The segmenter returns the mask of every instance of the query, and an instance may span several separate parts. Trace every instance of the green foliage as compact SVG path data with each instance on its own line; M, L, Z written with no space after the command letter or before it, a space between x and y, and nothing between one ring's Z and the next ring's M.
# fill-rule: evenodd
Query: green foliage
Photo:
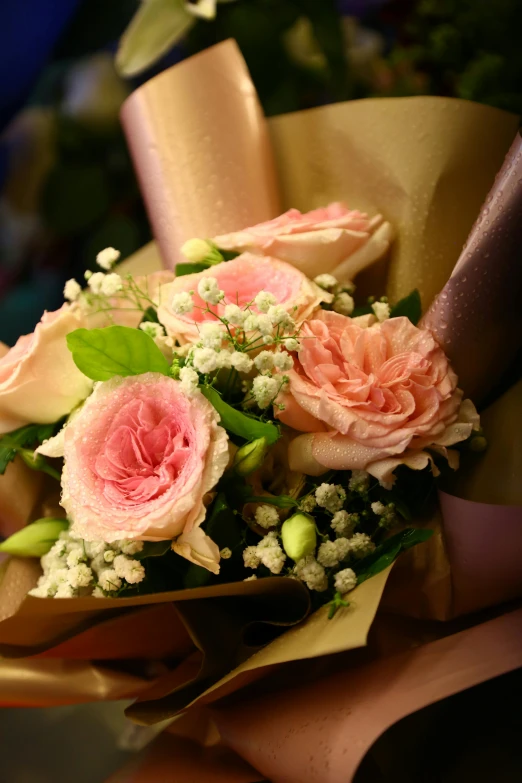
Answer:
M400 51L414 54L413 65L426 80L423 92L442 95L450 95L491 105L518 113L522 113L522 3L518 0L422 0L411 15L407 26L408 44ZM409 94L416 92L412 88Z
M395 305L391 308L390 317L406 316L415 325L419 322L422 315L422 306L419 292L416 288L409 295L402 299Z
M374 576L392 564L399 554L414 546L427 540L433 535L433 530L409 528L387 539L377 547L373 553L364 558L353 567L357 575L358 584Z
M218 392L213 388L209 386L204 386L200 389L204 395L218 412L221 419L221 425L228 431L248 441L264 438L268 444L273 444L280 438L280 428L272 422L263 421L258 418L242 412L234 408L224 401Z
M0 475L3 475L9 463L14 460L18 452L23 449L35 448L54 434L56 428L56 424L36 424L28 425L12 432L6 434L0 437Z
M202 272L208 268L208 264L202 263L183 262L176 265L175 270L176 277L179 277L191 274Z
M115 376L130 376L143 374L149 372L157 372L168 376L170 367L168 362L151 337L141 330L122 326L112 326L101 329L77 329L67 335L67 344L72 353L75 364L87 377L97 381L105 381Z
M166 541L151 542L149 541L144 543L143 549L138 553L132 556L138 560L144 560L151 557L160 557L166 554L171 549L172 541L170 540L164 540Z

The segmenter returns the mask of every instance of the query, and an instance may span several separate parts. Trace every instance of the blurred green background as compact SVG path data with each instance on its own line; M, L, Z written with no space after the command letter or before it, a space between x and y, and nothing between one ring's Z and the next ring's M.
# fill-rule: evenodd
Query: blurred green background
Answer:
M130 91L161 70L223 39L235 38L244 54L267 116L331 102L369 97L432 94L465 98L522 114L522 0L237 0L111 0L1 0L0 15L6 43L0 55L0 338L9 344L34 327L43 310L60 307L64 281L92 266L97 252L108 244L120 249L124 258L150 240L150 230L118 119L120 105Z

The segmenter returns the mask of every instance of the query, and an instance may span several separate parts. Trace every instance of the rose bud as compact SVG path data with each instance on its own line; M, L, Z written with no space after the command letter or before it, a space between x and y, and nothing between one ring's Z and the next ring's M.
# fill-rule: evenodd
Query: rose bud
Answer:
M210 265L214 265L223 261L224 259L222 255L216 247L211 243L202 239L195 238L186 241L181 248L182 254L186 257L189 262L196 263L202 263Z
M266 438L262 437L248 443L238 449L235 455L233 465L236 474L243 477L250 474L261 466L266 456L268 446Z
M297 513L285 521L282 526L281 533L283 547L287 555L296 562L305 557L314 553L316 546L317 539L315 522L312 516L302 513Z
M48 552L59 537L60 533L68 528L68 523L66 519L42 518L28 525L8 538L7 540L0 544L0 552L21 557L36 557L40 558Z

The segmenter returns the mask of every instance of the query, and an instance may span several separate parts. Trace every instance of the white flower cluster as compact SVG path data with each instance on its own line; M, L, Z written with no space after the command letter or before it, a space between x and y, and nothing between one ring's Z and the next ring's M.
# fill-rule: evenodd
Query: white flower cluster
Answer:
M355 513L350 513L345 510L341 510L334 513L331 523L331 526L338 537L347 537L351 536L355 528L360 521L359 514Z
M103 542L89 542L71 537L70 532L64 531L48 553L41 558L43 573L34 589L29 593L33 596L43 598L51 597L64 598L87 596L103 597L115 594L123 587L140 583L145 578L145 569L141 562L133 557L143 549L143 542L118 541L108 545Z
M310 555L297 562L294 571L298 578L305 583L310 590L314 590L318 592L324 592L328 587L328 581L324 567L317 561L313 555Z
M329 274L321 274L313 280L318 286L332 294L333 298L332 305L332 309L336 312L349 317L353 312L355 305L352 295L355 289L353 282L341 283L333 276Z
M379 322L382 322L390 318L390 307L388 303L381 301L377 301L372 304L372 309L374 314Z
M360 494L365 494L368 490L370 478L369 474L363 470L353 470L349 482L348 487L350 491Z
M89 290L93 295L111 297L123 290L123 281L120 274L109 272L120 257L120 252L112 247L108 247L98 253L96 259L98 266L105 271L92 273L88 270L85 274L85 278L88 284ZM73 278L66 282L63 290L64 298L70 302L75 302L79 300L82 293L82 286Z
M345 490L339 485L323 483L315 490L315 500L319 506L324 508L329 512L334 513L342 509L346 496Z
M381 527L389 529L397 522L397 516L395 510L395 506L392 502L386 505L379 501L378 501L371 504L371 508L374 514L380 517L379 523Z
M317 557L318 562L326 568L333 568L339 565L339 563L345 560L352 555L359 559L374 550L375 546L367 534L355 534L351 538L343 537L339 537L332 541L328 540L320 545L318 550Z
M268 529L275 527L281 522L276 507L269 505L262 505L257 508L255 514L255 520L258 525L263 528Z
M250 392L248 399L264 410L272 405L289 379L283 374L292 369L294 361L290 353L299 349L295 323L286 309L278 303L274 295L266 291L259 292L252 301L241 307L237 304L227 303L215 277L205 276L198 284L198 295L206 304L206 312L215 317L216 321L208 321L199 325L200 341L188 352L185 368L192 369L201 375L208 375L223 369L234 370L245 375L255 370L258 374L246 383L246 391ZM176 315L186 315L194 310L194 290L174 294L170 305ZM197 386L195 375L186 371L179 377L189 393ZM209 307L220 303L223 305L222 315ZM266 345L273 346L270 350L262 348Z
M243 552L243 558L245 567L255 569L262 564L274 574L280 574L286 560L286 556L280 545L276 531L271 531L260 540L257 546L248 546Z

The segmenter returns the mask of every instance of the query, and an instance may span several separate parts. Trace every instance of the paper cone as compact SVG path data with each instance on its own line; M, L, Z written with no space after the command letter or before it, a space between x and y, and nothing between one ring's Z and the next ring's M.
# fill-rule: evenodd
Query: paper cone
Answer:
M279 214L280 210L266 125L248 70L236 44L229 41L207 50L160 74L135 91L124 103L121 117L155 236L159 243L166 266L172 268L183 259L179 249L186 239L199 236L211 236L230 231L237 227L267 220Z
M498 386L522 349L522 330L520 326L520 302L522 298L522 266L519 259L522 242L522 138L517 134L501 169L474 225L450 278L422 322L433 331L458 373L461 388L479 405L486 399L488 394Z

